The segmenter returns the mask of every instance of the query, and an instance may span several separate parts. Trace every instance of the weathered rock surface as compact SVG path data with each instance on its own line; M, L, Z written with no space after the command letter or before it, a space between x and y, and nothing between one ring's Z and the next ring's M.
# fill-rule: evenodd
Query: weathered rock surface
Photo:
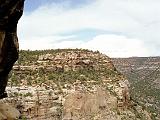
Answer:
M8 104L5 100L0 100L0 120L15 120L19 118L20 116L20 115L19 111L12 106Z
M17 60L18 56L18 46L17 29L17 25L19 20L23 13L24 0L0 0L0 120L14 120L18 119L20 115L19 111L14 108L11 104L3 99L3 100L1 99L7 96L5 95L4 94L6 85L8 78L8 74L11 70L14 63Z
M11 80L7 89L9 96L8 101L16 107L18 108L21 114L21 119L42 120L93 120L139 120L143 119L146 120L150 120L149 113L145 111L142 107L130 100L129 82L125 77L116 70L111 61L109 57L99 53L86 50L61 50L57 52L51 51L48 53L36 53L35 55L32 50L32 56L27 53L30 59L25 59L25 61L19 61L20 64L15 66Z

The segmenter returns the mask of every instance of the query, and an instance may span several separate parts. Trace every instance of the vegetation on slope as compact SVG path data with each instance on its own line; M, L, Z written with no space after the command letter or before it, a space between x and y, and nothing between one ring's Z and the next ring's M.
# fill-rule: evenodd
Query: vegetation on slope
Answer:
M160 77L160 57L146 57L138 58L135 57L131 58L121 58L113 59L114 63L116 68L123 73L127 77L131 84L131 94L132 98L145 108L152 113L152 118L155 120L159 120L160 118Z
M119 72L115 68L112 63L110 58L105 55L100 53L97 51L95 52L87 50L79 49L59 49L55 50L31 51L20 51L20 55L19 59L13 68L12 75L9 82L8 86L24 86L22 87L29 86L45 86L45 89L59 90L61 93L66 90L74 90L78 87L84 91L95 91L96 87L99 86L111 95L107 99L114 97L115 103L112 101L106 104L116 104L116 109L110 112L113 113L125 120L138 118L146 120L147 116L145 110L137 109L140 106L129 101L130 97L128 87L128 80ZM30 94L20 96L31 96ZM108 113L104 112L104 116Z

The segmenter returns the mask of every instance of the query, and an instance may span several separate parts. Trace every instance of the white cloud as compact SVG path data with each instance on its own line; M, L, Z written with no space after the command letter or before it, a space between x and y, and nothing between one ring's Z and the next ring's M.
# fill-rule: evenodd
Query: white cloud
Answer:
M111 34L102 34L104 35L99 35L95 37L87 42L77 41L63 41L54 45L54 48L83 48L93 50L95 51L98 50L103 53L111 57L123 57L140 56L149 56L150 52L145 46L143 42L142 41L138 39L128 38L124 36Z
M64 40L62 41L56 41L56 36L55 39L51 38L38 38L39 39L38 42L36 40L38 39L36 38L31 39L28 43L27 45L22 43L23 44L20 44L25 46L21 46L25 49L37 50L42 49L51 49L56 48L54 49L61 48L83 48L93 50L95 51L98 50L103 53L106 54L111 57L122 57L141 56L149 56L149 52L141 40L137 39L128 38L124 36L111 34L110 35L106 34L102 34L104 35L99 35L92 39L87 42L77 40L75 41ZM47 39L47 41L43 41L43 39ZM53 41L54 40L55 40L54 44ZM59 38L58 36L57 38Z
M48 49L59 48L57 47L62 48L61 46L59 47L58 43L62 42L60 41L65 41L72 38L72 39L76 37L74 36L42 36L44 37L38 36L32 36L34 37L29 37L25 38L22 42L21 40L19 41L20 47L20 49L29 50L27 49L33 50L37 50ZM68 44L65 45L68 46Z
M159 0L102 0L96 0L96 1L79 8L69 9L66 2L59 4L51 4L47 6L43 6L29 14L24 14L19 24L20 45L22 49L39 48L37 49L52 48L56 48L60 45L60 48L67 47L74 47L84 43L83 41L73 41L64 39L63 38L61 42L57 43L57 39L55 37L61 34L66 33L71 33L75 31L87 29L95 29L107 31L114 33L120 33L124 36L111 35L113 36L100 35L96 37L92 40L87 43L92 49L95 48L102 51L108 51L107 54L114 56L120 56L127 55L125 56L156 55L160 55L158 50L160 43L160 33L159 35L160 27L160 15L159 17L160 10L159 6L160 2ZM117 43L121 45L124 41L125 46L124 48L118 47ZM133 43L136 46L131 47ZM119 40L123 38L124 40ZM136 52L139 50L141 52ZM121 54L123 50L123 55ZM33 45L36 44L36 46Z
M111 35L101 35L97 36L92 40L88 42L83 44L82 46L83 48L87 48L93 50L99 50L99 51L108 55L111 57L122 57L139 56L148 56L149 54L149 52L145 47L141 40L137 39L128 38L124 36L109 34Z

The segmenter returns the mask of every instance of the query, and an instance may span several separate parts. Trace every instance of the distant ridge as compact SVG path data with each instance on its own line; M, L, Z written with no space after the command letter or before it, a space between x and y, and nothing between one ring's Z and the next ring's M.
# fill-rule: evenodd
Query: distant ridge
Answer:
M160 77L160 56L156 56L158 57L139 57L121 58L113 58L112 60L115 66L120 72L126 76L131 84L131 93L134 100L139 101L140 104L144 106L151 112L154 119L159 120L160 118Z

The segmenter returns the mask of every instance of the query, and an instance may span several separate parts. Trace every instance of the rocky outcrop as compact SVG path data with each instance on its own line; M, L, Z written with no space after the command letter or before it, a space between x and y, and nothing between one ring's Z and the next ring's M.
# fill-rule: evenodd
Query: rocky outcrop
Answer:
M90 93L86 91L75 91L75 92L68 95L65 99L65 101L63 107L63 120L67 120L74 119L72 120L85 119L87 120L92 119L99 119L97 120L104 119L110 119L108 118L117 119L119 117L111 114L112 112L114 115L114 111L113 113L112 110L117 109L117 98L112 95L110 95L110 93L105 90L102 90L102 89L98 87L94 92L95 93Z
M4 100L0 100L0 120L15 120L19 118L20 116L20 115L19 111L9 104L8 103L8 102Z
M8 75L11 70L14 63L18 58L18 46L17 29L17 25L19 20L22 15L23 12L24 0L13 0L15 1L9 0L0 0L0 120L15 120L19 118L20 114L18 110L16 109L6 101L3 98L7 97L5 90L7 83L8 79Z
M37 119L42 120L40 119L46 120L44 119L50 120L48 119L53 119L53 117L56 119L60 119L61 114L60 109L61 111L62 104L61 95L56 95L56 92L58 91L53 91L52 89L48 90L43 87L33 87L29 86L31 87L19 87L7 88L7 90L9 94L9 98L6 99L19 110L21 114L20 118L23 119Z
M97 87L97 90L93 93L79 91L75 91L74 93L68 95L65 99L65 101L63 107L63 115L62 119L65 120L93 120L133 120L138 119L134 112L124 107L124 106L128 106L123 104L124 105L120 106L118 104L118 98L110 93L111 92L101 89L103 88ZM140 119L151 120L151 119L148 113L140 108L142 110L137 112L139 112L139 114L143 114L144 115L140 116Z
M149 120L150 118L147 112L138 105L131 101L130 97L129 84L128 80L121 74L117 71L110 60L110 58L98 52L94 52L86 50L62 50L58 52L50 52L47 54L40 54L34 58L33 55L29 57L35 60L33 61L27 60L25 64L22 60L20 63L23 63L14 67L13 75L7 89L9 96L8 101L16 107L18 108L21 114L21 118L25 119L52 120L92 120L131 120L140 119ZM28 67L26 63L29 63ZM19 79L19 81L15 80Z
M55 90L49 89L48 91L46 88L38 87L40 88L34 87L24 87L26 88L21 87L17 87L9 88L7 89L10 94L9 93L10 97L6 100L11 104L19 110L21 114L20 118L24 119L28 119L49 120L71 120L69 119L78 120L88 120L92 119L103 120L120 120L124 118L127 120L131 120L138 119L137 116L146 120L150 120L150 117L148 113L139 106L133 106L130 100L126 101L127 96L123 96L123 94L122 93L117 95L112 94L109 90L107 90L102 86L92 86L92 90L91 88L80 88L83 86L76 85L74 89L68 90L70 89ZM123 91L123 88L119 88L119 91ZM130 110L133 109L134 111Z

